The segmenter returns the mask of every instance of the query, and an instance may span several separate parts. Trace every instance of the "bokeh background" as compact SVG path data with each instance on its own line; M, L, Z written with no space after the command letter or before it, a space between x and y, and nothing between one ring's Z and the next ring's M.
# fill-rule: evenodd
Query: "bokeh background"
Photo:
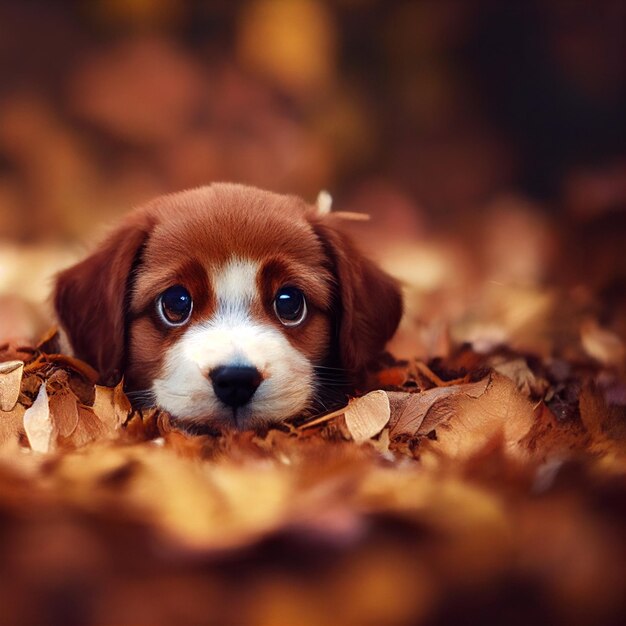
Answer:
M536 351L555 349L555 334L546 340L546 318L552 331L568 323L609 333L609 350L626 331L626 219L624 2L620 0L437 1L193 0L92 0L81 2L0 1L0 335L32 340L51 320L43 307L52 273L76 258L117 216L154 195L220 180L237 181L315 199L320 188L331 191L336 209L369 213L373 220L353 227L363 246L406 282L409 310L396 352L427 357L445 353L451 338L487 346L508 342Z

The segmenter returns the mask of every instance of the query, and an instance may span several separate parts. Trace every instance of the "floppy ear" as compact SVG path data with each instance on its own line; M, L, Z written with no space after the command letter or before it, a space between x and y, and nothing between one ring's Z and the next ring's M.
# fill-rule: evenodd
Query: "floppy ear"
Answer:
M393 336L401 319L403 308L401 291L398 282L361 253L346 234L341 232L333 223L332 215L325 218L313 221L312 226L325 247L337 284L336 290L338 323L338 345L342 366L358 377L366 367L383 349L387 341Z
M153 226L152 221L144 212L133 214L106 238L93 254L77 264L58 274L54 292L54 305L59 322L66 333L76 356L92 365L100 374L100 382L111 384L118 381L123 373L126 341L126 317L133 270L139 262L142 249Z

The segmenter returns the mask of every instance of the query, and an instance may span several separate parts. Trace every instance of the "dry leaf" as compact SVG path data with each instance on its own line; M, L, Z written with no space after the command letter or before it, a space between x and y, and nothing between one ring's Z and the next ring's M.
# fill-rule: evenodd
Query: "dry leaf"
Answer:
M534 409L534 422L527 435L520 441L520 445L529 451L532 456L541 461L545 461L549 458L561 460L575 453L579 453L590 444L590 435L579 420L559 421L555 415L544 402L540 402Z
M7 412L0 412L0 446L10 441L17 441L21 433L23 433L23 420L25 409L23 405L17 403L11 411Z
M548 386L546 380L538 379L529 367L525 358L521 357L511 358L497 357L490 360L489 363L495 371L510 379L515 382L519 390L526 395L534 394L540 397L546 390Z
M378 434L388 424L390 417L390 405L388 396L386 392L382 390L377 390L369 393L364 396L351 400L344 413L345 421L348 430L354 441L358 443L368 440Z
M123 390L123 382L120 382L115 388L95 385L95 398L92 409L95 414L101 421L107 429L114 431L118 429L126 420L131 412L132 408Z
M78 411L79 417L77 425L72 434L71 439L71 443L77 447L81 447L90 442L103 438L110 437L111 431L96 415L91 408L78 405Z
M20 402L24 402L27 398L26 406L30 406L32 400L37 394L42 383L43 375L38 373L30 373L23 376L21 387L21 398Z
M491 440L497 437L501 437L506 450L519 455L523 454L523 449L517 444L529 433L534 421L534 408L529 399L519 392L512 380L495 373L489 377L489 383L483 393L476 396L461 393L448 397L437 403L430 409L428 418L437 424L437 441L432 445L447 456L454 458L467 458L484 446Z
M608 439L618 442L626 443L626 407L608 405L601 392L587 385L581 392L579 398L579 405L581 420L587 430L597 442Z
M437 418L425 419L431 408L434 404L443 399L458 395L476 398L484 393L491 379L487 377L478 382L434 388L418 393L390 392L389 397L391 406L390 435L394 437L404 434L410 435L427 434L438 424Z
M85 362L73 356L62 354L45 354L45 361L60 367L68 368L78 373L91 383L95 383L99 379L99 374L95 369Z
M24 362L19 360L16 360L0 363L0 411L8 412L14 408L17 402L19 395L24 366Z
M49 403L51 418L59 435L66 438L71 436L77 426L79 418L77 400L76 396L68 386L60 389L50 396Z
M33 405L25 411L23 421L24 427L31 449L36 452L47 453L53 448L53 433L54 429L53 424L50 418L50 412L46 385L42 384Z
M588 355L608 367L618 367L623 365L626 357L626 350L623 342L618 335L610 331L600 327L595 320L587 320L581 326L580 332L581 336L581 341L583 348Z

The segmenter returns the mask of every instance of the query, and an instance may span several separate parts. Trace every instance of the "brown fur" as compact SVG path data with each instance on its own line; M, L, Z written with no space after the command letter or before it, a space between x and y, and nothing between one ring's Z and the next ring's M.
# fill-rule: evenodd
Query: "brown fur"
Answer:
M165 288L174 284L184 284L193 296L194 306L191 322L209 318L215 309L216 296L213 292L211 274L232 256L252 259L262 264L257 279L261 301L252 314L279 327L294 347L315 364L332 363L346 369L354 381L394 334L402 313L402 301L397 282L364 257L342 231L334 216L319 217L314 208L294 196L285 196L238 185L218 184L161 197L132 212L90 257L58 275L54 300L57 313L76 354L99 370L103 382L111 383L124 374L129 388L146 389L159 373L164 352L188 327L166 329L157 317L154 301ZM303 325L292 328L282 326L271 308L276 289L285 284L297 285L306 292L309 314Z

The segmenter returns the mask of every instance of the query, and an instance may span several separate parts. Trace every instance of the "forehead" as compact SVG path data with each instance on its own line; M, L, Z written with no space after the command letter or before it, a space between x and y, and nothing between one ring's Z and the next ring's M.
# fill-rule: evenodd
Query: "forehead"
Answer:
M147 265L172 265L193 257L208 269L217 269L233 257L258 261L277 255L312 267L324 263L323 247L304 216L308 206L300 199L232 185L213 185L162 198L150 208L155 214L157 222L144 251L144 259Z
M180 283L191 289L192 296L215 301L229 294L240 298L244 289L247 300L269 288L275 289L285 282L291 282L303 289L322 310L328 308L333 280L322 244L305 218L308 205L296 198L227 185L220 185L172 195L147 208L154 215L156 223L143 251L141 268L136 279L131 306L136 313L142 311L159 292L171 284Z

